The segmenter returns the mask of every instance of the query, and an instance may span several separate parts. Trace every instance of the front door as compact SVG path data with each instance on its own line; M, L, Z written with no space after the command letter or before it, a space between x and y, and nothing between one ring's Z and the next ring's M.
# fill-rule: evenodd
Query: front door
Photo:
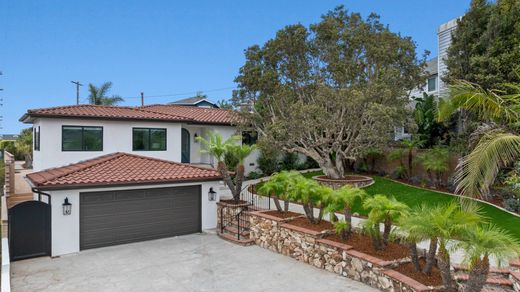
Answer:
M183 128L182 127L181 144L181 162L184 163L190 163L190 135L189 131Z

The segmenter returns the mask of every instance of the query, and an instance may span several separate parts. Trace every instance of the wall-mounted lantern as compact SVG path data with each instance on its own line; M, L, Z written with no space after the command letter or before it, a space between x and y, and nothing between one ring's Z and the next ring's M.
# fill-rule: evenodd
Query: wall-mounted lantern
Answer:
M63 211L63 215L71 215L71 212L72 204L69 202L68 197L66 197L63 204L62 203Z
M197 138L199 137L197 133L195 133L194 136L194 140L197 144L198 143L198 139Z
M217 194L213 189L213 187L210 187L208 194L208 200L211 201L215 201L216 199L216 194Z

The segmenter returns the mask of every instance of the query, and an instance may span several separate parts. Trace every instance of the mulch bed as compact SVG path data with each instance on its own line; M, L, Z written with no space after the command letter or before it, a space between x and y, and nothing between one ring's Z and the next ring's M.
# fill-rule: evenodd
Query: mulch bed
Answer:
M412 263L407 263L393 269L421 283L428 286L438 286L442 285L442 280L440 270L434 265L431 275L427 275L421 272L417 272L414 267ZM420 260L421 269L425 264L425 260Z
M276 210L273 210L264 212L262 213L279 218L285 219L286 218L296 217L302 215L299 213L297 213L289 211L285 212L281 212Z
M300 217L302 218L297 218L288 222L289 224L319 232L327 230L334 230L334 227L330 222L323 220L318 224L313 224L305 217Z
M405 246L397 243L391 242L388 245L384 250L380 251L374 249L372 245L372 241L370 237L365 235L353 232L347 239L346 241L342 240L337 234L330 235L325 238L327 239L345 244L352 246L354 250L379 258L383 260L395 260L405 258L409 256L409 249Z

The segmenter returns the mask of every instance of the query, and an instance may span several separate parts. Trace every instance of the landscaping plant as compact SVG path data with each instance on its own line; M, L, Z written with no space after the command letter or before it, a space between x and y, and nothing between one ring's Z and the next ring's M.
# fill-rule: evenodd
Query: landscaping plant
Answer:
M417 138L413 138L415 139L401 141L401 143L407 150L407 158L408 174L407 176L409 180L413 177L413 155L414 151L421 147L424 143L424 141Z
M445 172L449 169L449 152L448 148L441 146L435 146L433 149L429 149L425 152L420 154L418 157L423 167L427 172L434 187L439 188L442 184L442 177Z
M370 210L365 226L365 230L372 238L375 250L381 250L385 248L389 242L390 234L392 230L392 225L398 220L400 216L407 214L409 210L409 206L399 201L392 197L387 197L386 195L379 194L366 199L363 204L363 208ZM382 236L380 230L380 224L382 223L384 227Z
M469 269L469 277L467 282L466 291L481 291L488 277L490 266L490 257L498 261L499 266L503 262L520 255L520 244L518 240L513 237L507 232L493 225L485 225L479 226L475 226L466 229L463 233L455 247L464 250L464 259L463 263L467 265Z
M342 187L331 192L326 200L327 203L326 212L330 213L335 216L335 212L343 212L344 216L344 222L338 223L341 228L341 238L346 239L350 234L352 230L352 209L354 204L358 201L362 202L367 196L367 194L364 190L347 185Z
M258 194L265 196L271 196L278 211L281 212L287 212L289 208L289 193L291 188L294 183L303 178L303 177L299 172L295 171L282 171L282 172L274 174L267 182L263 183L261 187L257 190ZM284 208L282 209L279 199L284 200Z
M320 184L314 180L301 177L297 177L289 187L289 197L291 200L302 204L306 216L312 224L317 224L321 222L326 204L326 200L330 195L333 190L329 187ZM317 217L314 214L314 208L319 208L319 213Z
M198 136L197 141L203 144L204 149L200 152L206 153L217 159L217 170L222 176L224 181L230 190L232 194L234 201L238 203L240 199L240 195L242 190L242 185L244 178L244 161L246 157L250 155L255 148L255 145L245 145L237 144L237 142L242 140L240 136L233 136L224 141L220 133L207 132L208 139ZM226 165L225 158L226 154L230 153L239 160L234 175L234 180L231 176L228 165Z

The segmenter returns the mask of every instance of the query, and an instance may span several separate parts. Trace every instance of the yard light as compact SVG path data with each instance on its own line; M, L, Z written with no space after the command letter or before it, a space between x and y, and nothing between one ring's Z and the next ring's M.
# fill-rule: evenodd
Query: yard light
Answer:
M210 187L208 194L208 200L211 201L215 201L216 199L216 194L217 194L213 189L213 187Z
M66 197L63 204L62 203L63 209L63 215L69 215L71 214L71 210L72 204L69 202L68 197Z

